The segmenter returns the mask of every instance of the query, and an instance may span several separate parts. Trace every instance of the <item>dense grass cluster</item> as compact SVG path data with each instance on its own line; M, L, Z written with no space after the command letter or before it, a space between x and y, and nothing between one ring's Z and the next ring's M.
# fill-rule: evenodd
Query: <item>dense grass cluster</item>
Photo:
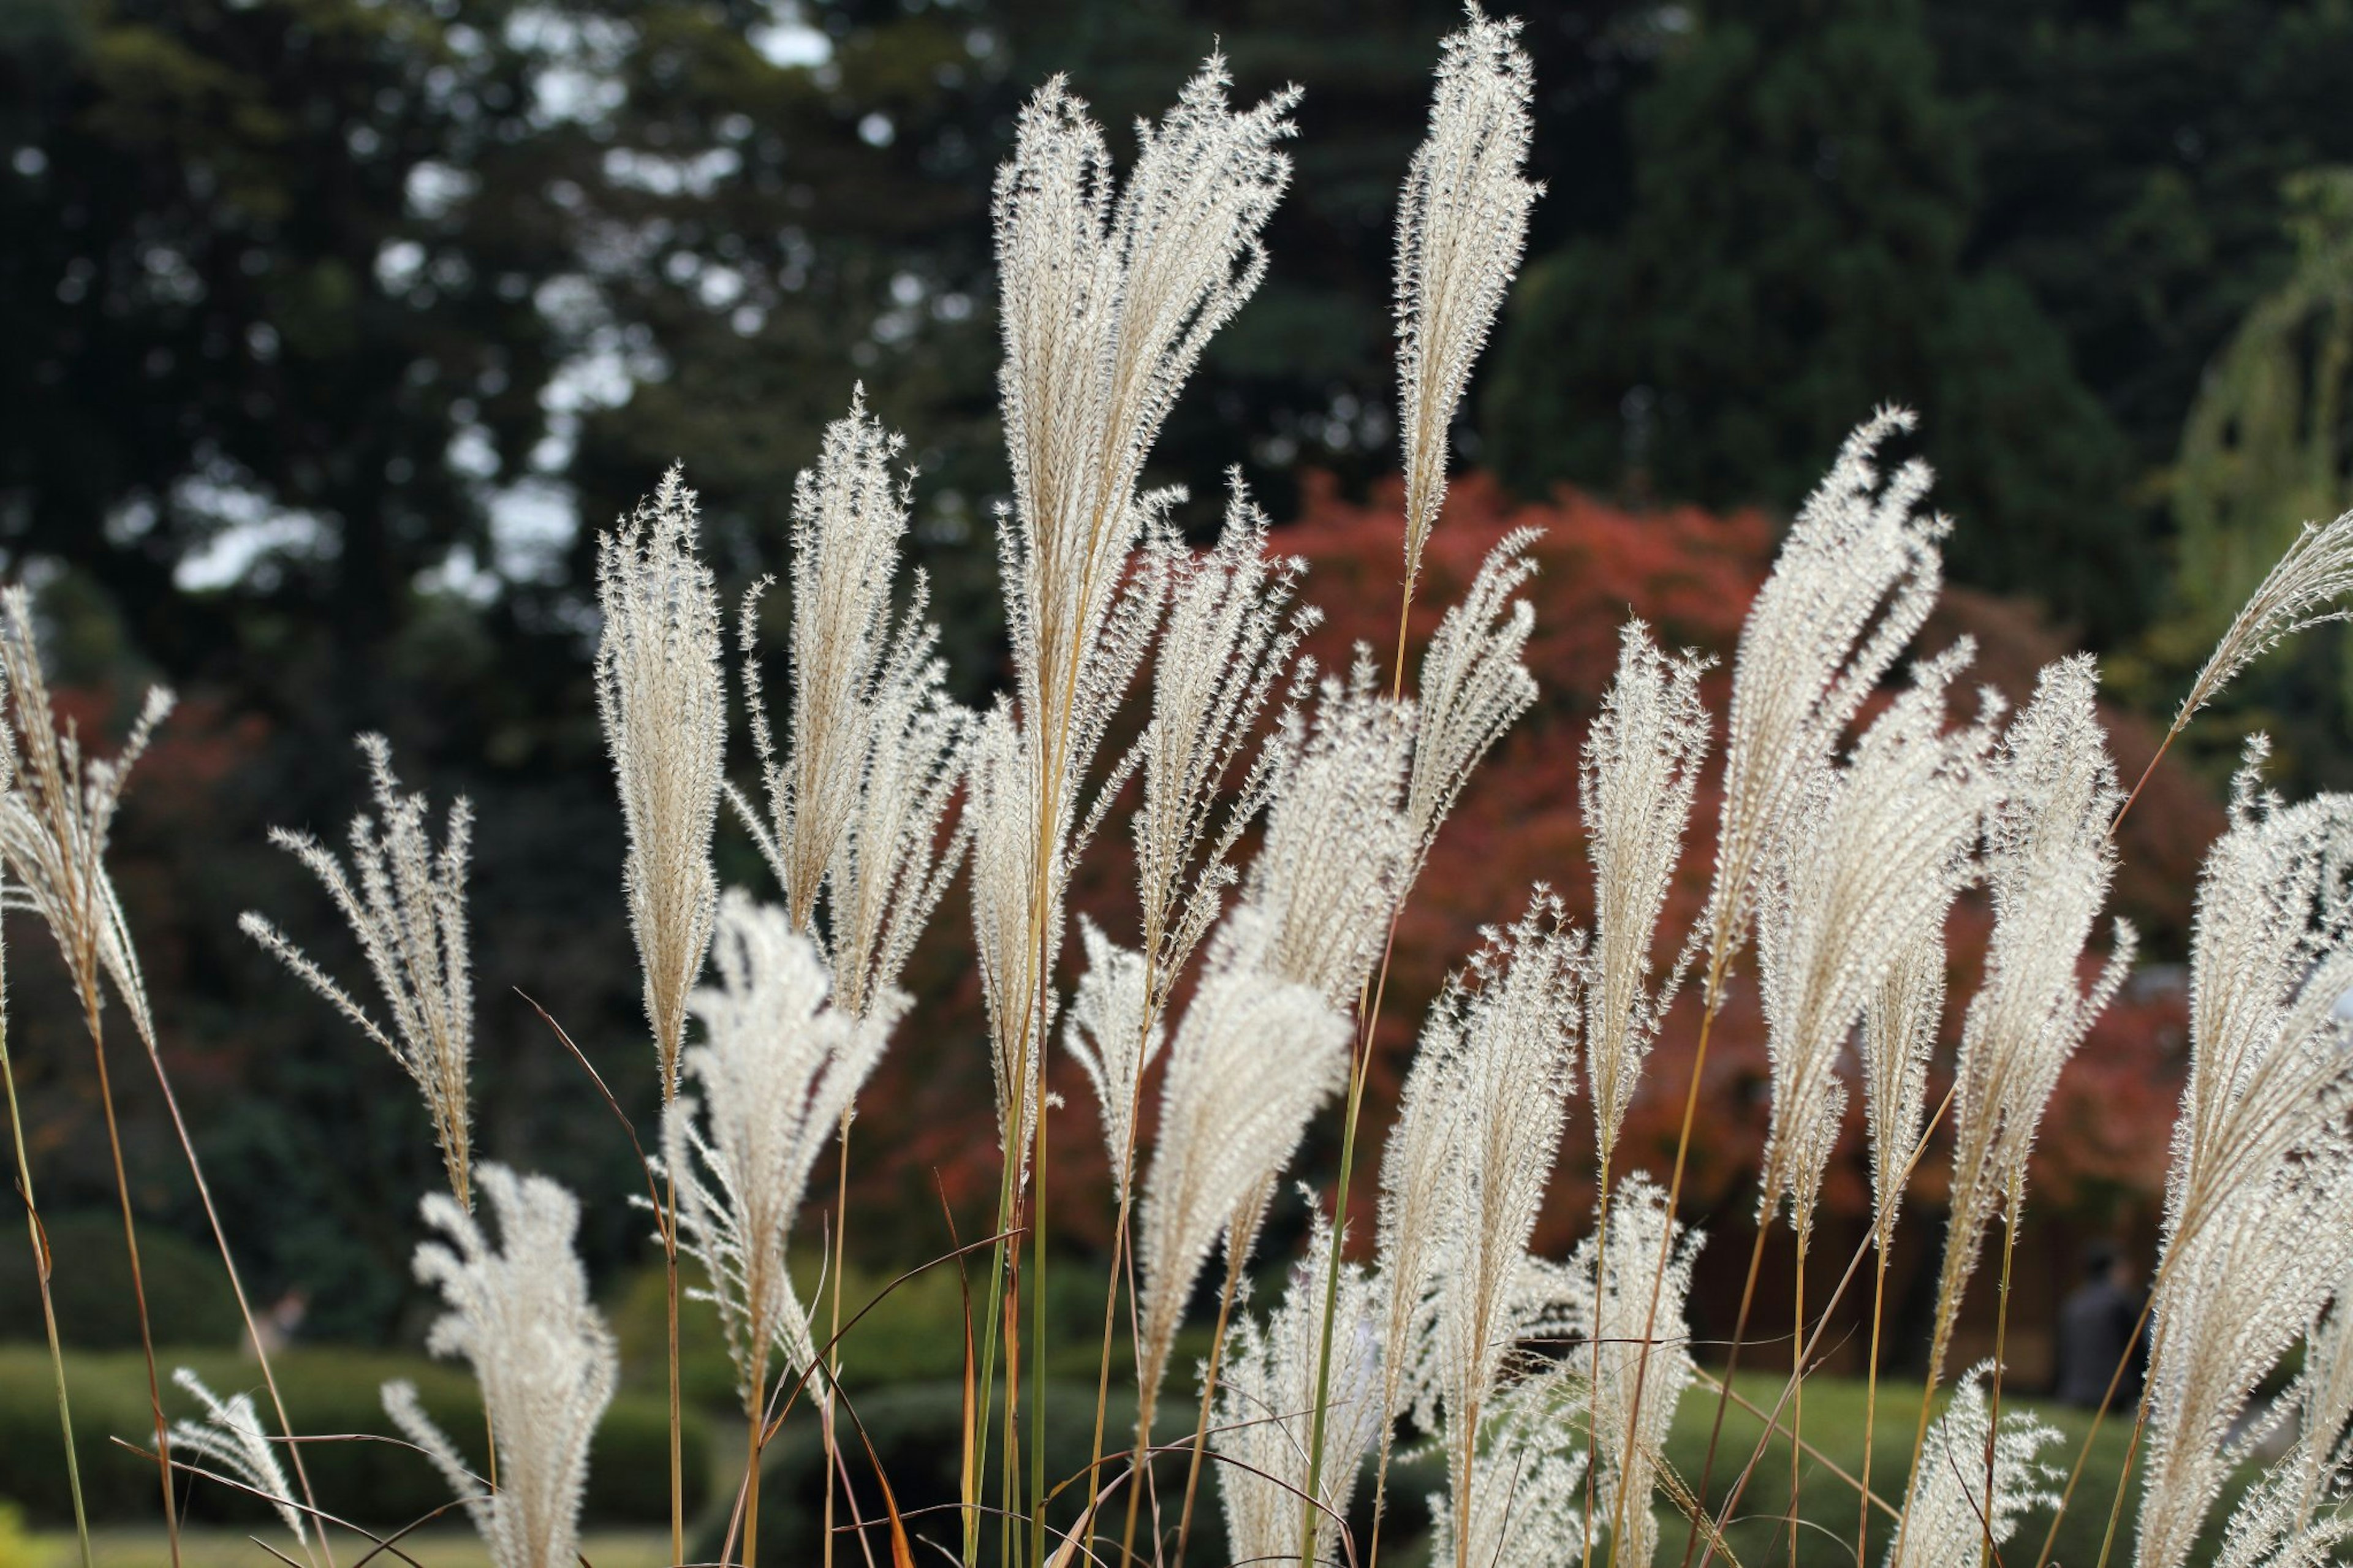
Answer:
M2321 1563L2353 1531L2353 802L2266 793L2253 749L2198 892L2190 1071L2151 1308L2153 1354L2110 1496L2079 1488L2101 1422L2069 1468L2062 1433L2005 1404L1999 1349L1974 1368L1948 1365L1963 1292L1994 1249L2006 1280L2032 1152L2059 1076L2126 974L2134 934L2102 917L2130 805L2080 656L2052 663L2016 708L1955 700L1974 650L1918 651L1952 523L1926 510L1927 468L1883 458L1908 414L1874 414L1848 439L1749 610L1718 721L1694 658L1626 626L1577 781L1596 879L1589 930L1539 882L1495 926L1430 1009L1383 1140L1376 1213L1347 1212L1395 925L1466 782L1537 695L1524 658L1539 602L1526 534L1508 535L1419 648L1407 646L1412 600L1446 488L1447 431L1517 261L1529 206L1530 71L1514 26L1475 11L1450 41L1399 205L1400 634L1320 670L1300 654L1315 612L1237 477L1217 542L1189 547L1168 493L1138 489L1155 438L1209 338L1250 298L1288 175L1293 93L1236 110L1212 58L1120 177L1087 108L1059 79L1023 110L995 203L1012 500L999 518L1010 689L984 712L948 698L921 582L902 594L901 550L913 478L855 394L794 495L786 680L774 710L760 675L762 583L740 614L757 794L729 784L726 617L675 469L601 545L596 682L629 845L623 888L642 967L659 1129L635 1130L664 1263L674 1561L688 1562L683 1282L714 1302L744 1458L726 1527L710 1551L760 1561L764 1475L772 1447L815 1469L817 1515L790 1499L794 1559L913 1561L916 1535L962 1563L1185 1562L1215 1505L1233 1562L1372 1563L1391 1514L1424 1516L1434 1561L1640 1568L1757 1558L2036 1566L2103 1521L2097 1551L2179 1568L2214 1531L2232 1471L2266 1428L2292 1438L2221 1525L2221 1562ZM383 1390L388 1421L438 1470L502 1568L559 1568L576 1557L592 1446L620 1378L616 1336L589 1300L572 1195L547 1180L473 1158L466 900L470 816L461 801L438 841L373 737L350 856L281 839L322 880L365 953L377 999L364 1002L259 914L246 928L409 1072L423 1094L449 1185L427 1200L416 1269L443 1306L427 1346L470 1367L480 1392L480 1435L417 1392ZM967 871L1002 1156L994 1226L955 1256L974 1288L952 1423L955 1497L944 1513L902 1510L839 1352L858 1327L844 1311L845 1173L821 1229L803 1224L828 1154L846 1173L860 1095L913 1004L899 981L915 940ZM106 871L108 829L153 702L110 763L58 730L42 681L27 600L0 601L9 785L0 824L10 900L53 931L80 995L103 1095L103 998L121 1002L161 1079L132 937ZM1711 1029L1743 964L1754 963L1770 1048L1756 1239L1728 1361L1741 1360L1767 1235L1786 1217L1797 1242L1787 1375L1704 1369L1686 1342L1694 1262L1705 1240L1680 1209ZM140 1294L150 1438L175 1552L180 1472L266 1502L283 1530L270 1552L332 1568L348 1524L264 1359L265 1404L179 1377L203 1418L173 1425ZM1075 1059L1096 1099L1116 1216L1089 1409L1073 1408L1041 1173L1082 1113L1047 1092L1054 1052ZM1883 1458L1878 1373L1887 1256L1919 1164L1940 1132L1954 1151L1926 1383ZM2262 650L2319 618L2353 574L2353 518L2307 531L2242 612L2183 703L2173 733ZM1806 1392L1832 1312L1875 1256L1859 1466L1808 1491ZM1660 1172L1621 1160L1619 1138L1672 1002L1694 992L1699 1033L1672 1161ZM1317 1118L1337 1111L1340 1178L1273 1300L1250 1299L1249 1274L1286 1173ZM1870 1149L1873 1225L1841 1272L1808 1268L1827 1163L1857 1095ZM1571 1131L1589 1113L1599 1200L1588 1237L1565 1260L1529 1248ZM1072 875L1099 834L1131 833L1137 877L1132 932L1072 921ZM1687 931L1660 929L1703 773L1721 768L1710 897ZM1993 934L1947 1064L1946 928L1957 899L1981 889ZM776 889L721 888L711 847L723 806L741 818ZM64 1357L53 1368L77 1511L83 1506ZM2288 1391L2247 1426L2258 1384L2292 1362Z

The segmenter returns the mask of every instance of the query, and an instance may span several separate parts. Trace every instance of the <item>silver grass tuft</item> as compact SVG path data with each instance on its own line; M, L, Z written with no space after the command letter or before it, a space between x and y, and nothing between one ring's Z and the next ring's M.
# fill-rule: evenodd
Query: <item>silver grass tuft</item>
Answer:
M2179 710L2169 732L2176 735L2246 666L2292 635L2312 626L2353 616L2353 611L2337 604L2353 587L2353 512L2347 512L2326 525L2309 523L2262 581L2219 640Z
M1386 1184L1381 1241L1389 1324L1407 1328L1409 1302L1434 1293L1435 1380L1452 1497L1463 1507L1474 1498L1482 1416L1520 1336L1527 1244L1554 1165L1573 1077L1584 938L1562 928L1560 902L1540 888L1525 916L1473 956L1466 980L1451 987L1433 1008L1412 1071L1417 1119L1440 1134L1436 1173L1400 1172L1393 1193ZM1427 1184L1430 1197L1418 1204L1414 1188ZM1405 1159L1430 1158L1417 1147Z
M2183 1562L2233 1462L2228 1436L2258 1381L2314 1322L2353 1270L2353 1232L2343 1220L2353 1197L2353 1148L2344 1126L2353 1063L2339 1000L2353 987L2353 892L2346 869L2353 851L2353 797L2328 795L2290 808L2257 788L2266 747L2258 738L2235 784L2230 827L2210 854L2199 888L2191 963L2191 1059L2169 1173L2148 1394L2150 1469L2139 1521L2139 1562L2158 1568ZM2331 1355L2307 1364L2315 1418L2339 1426L2353 1397ZM2334 1352L2343 1338L2338 1310L2315 1337L2315 1348ZM2305 1462L2325 1465L2334 1429ZM2297 1503L2308 1512L2318 1500L2298 1489ZM2259 1520L2253 1514L2240 1522L2251 1536Z
M1201 553L1170 549L1168 612L1152 673L1152 717L1132 756L1143 777L1143 803L1134 820L1144 959L1150 977L1147 1013L1156 1019L1187 961L1219 913L1223 891L1236 880L1230 857L1242 832L1271 798L1278 780L1277 753L1267 750L1242 775L1237 795L1219 813L1219 797L1276 685L1292 663L1302 636L1321 619L1312 607L1283 613L1295 595L1303 561L1267 554L1267 520L1250 501L1236 469L1222 531L1214 549Z
M1995 761L2001 798L1988 822L1986 855L1994 920L1980 985L1964 1017L1953 1100L1955 1151L1947 1228L1931 1355L1931 1375L1941 1372L1954 1319L1989 1226L1998 1212L2017 1218L2033 1141L2061 1072L2130 967L2136 937L2127 922L2116 921L2108 961L2087 990L2081 986L2077 971L2113 874L2116 854L2107 832L2120 797L2094 703L2097 676L2090 656L2075 656L2043 668L2033 699L2008 727Z
M1586 989L1585 1041L1599 1166L1607 1170L1647 1058L1681 976L1681 966L1654 992L1651 987L1652 942L1681 853L1709 732L1709 718L1697 685L1706 663L1692 654L1672 658L1655 647L1644 624L1635 619L1622 629L1618 670L1588 733L1580 760L1580 806L1593 868L1595 897L1594 935Z
M1351 1008L1371 973L1407 876L1414 839L1403 796L1413 737L1413 710L1377 694L1371 666L1360 654L1346 679L1324 679L1310 723L1288 712L1275 743L1282 749L1282 781L1269 812L1264 837L1243 884L1239 909L1229 919L1230 938L1249 940L1254 960L1271 974L1307 985L1336 1008Z
M1953 897L1977 870L1970 854L1994 793L1986 760L1996 738L1989 721L1951 734L1945 731L1947 689L1974 650L1966 641L1915 671L1915 682L1870 725L1845 764L1820 767L1770 856L1760 910L1758 954L1771 1079L1771 1110L1759 1200L1760 1218L1770 1218L1786 1196L1799 1234L1810 1233L1819 1191L1848 1099L1835 1071L1837 1059L1899 952L1940 931Z
M772 1351L782 1352L788 1371L806 1373L818 1361L807 1319L789 1277L786 1242L816 1163L882 1055L887 1026L828 1004L830 981L813 942L794 931L787 912L732 889L722 900L713 959L719 984L696 989L689 1002L709 1042L688 1049L683 1068L701 1094L674 1100L663 1121L663 1165L677 1184L681 1247L702 1264L716 1305L747 1413L761 1407Z
M1314 1110L1343 1082L1350 1032L1346 1017L1313 986L1244 962L1214 962L1189 1002L1170 1047L1154 1155L1143 1184L1135 1244L1139 1269L1137 1347L1140 1393L1147 1406L1158 1392L1182 1311L1201 1267L1240 1211L1262 1214L1266 1190L1293 1155ZM1249 1237L1238 1227L1227 1245L1246 1258Z
M1529 211L1542 188L1523 176L1532 134L1533 66L1518 44L1519 20L1490 21L1473 3L1466 5L1467 26L1443 41L1426 138L1417 151L1399 197L1394 303L1398 329L1399 414L1407 488L1406 593L1410 595L1446 488L1449 427L1524 249Z
M0 724L0 778L11 785L0 797L0 853L10 875L9 905L32 910L48 928L80 994L93 1005L109 983L152 1053L155 1037L142 973L106 862L113 821L131 773L174 701L169 690L151 689L122 747L112 760L88 756L73 726L58 727L40 658L30 595L20 584L0 591L0 674L5 676L5 722Z
M1065 1048L1088 1076L1099 1105L1115 1198L1124 1205L1132 1180L1135 1152L1134 1117L1138 1083L1165 1040L1165 1026L1150 1005L1145 962L1141 954L1119 946L1082 915L1080 931L1089 963L1073 997L1066 1025Z
M1675 1222L1666 1212L1664 1193L1646 1173L1635 1173L1613 1188L1606 1221L1607 1258L1598 1268L1595 1241L1588 1237L1569 1261L1574 1275L1600 1282L1589 1329L1599 1352L1599 1373L1593 1392L1602 1485L1594 1517L1623 1519L1622 1538L1612 1545L1612 1558L1630 1568L1645 1568L1655 1552L1658 1531L1649 1500L1677 1405L1697 1373L1688 1351L1684 1307L1704 1234ZM1655 1320L1651 1313L1653 1279L1657 1280ZM1662 1277L1657 1273L1662 1257L1668 1258ZM1632 1408L1639 1384L1641 1407Z
M1929 1429L1918 1460L1923 1475L1913 1489L1905 1528L1885 1559L1888 1568L1979 1568L1988 1534L1997 1546L2010 1538L2026 1511L2054 1505L2059 1500L2052 1486L2061 1473L2036 1457L2063 1434L2022 1411L2004 1412L1998 1433L1989 1433L1991 1418L1984 1385L1996 1370L1989 1361L1975 1367L1959 1381L1946 1409ZM1989 1436L1992 1449L1992 1506L1989 1518L1986 1509L1987 1453Z
M600 719L614 763L628 841L623 882L642 969L645 1009L656 1040L663 1101L675 1096L688 992L702 970L716 913L717 884L710 850L723 778L725 717L720 614L712 574L695 554L696 499L675 465L663 477L653 498L598 541L597 585L604 624L595 669Z
M356 938L393 1021L389 1033L311 958L257 911L242 914L239 927L398 1062L417 1084L428 1110L452 1194L470 1209L469 1076L473 1016L465 882L472 825L471 805L462 796L450 805L440 847L433 846L424 794L404 794L392 770L389 742L372 732L356 741L367 760L376 816L356 816L349 829L350 866L308 834L273 828L271 841L292 853L319 879Z
M1293 1264L1282 1299L1263 1329L1245 1311L1229 1332L1216 1396L1209 1444L1220 1459L1219 1481L1227 1525L1229 1560L1241 1563L1297 1558L1310 1469L1310 1447L1332 1242L1328 1223L1318 1215L1304 1258ZM1339 1270L1329 1394L1323 1435L1324 1458L1316 1496L1326 1520L1345 1515L1363 1460L1387 1419L1379 1403L1383 1353L1375 1287L1356 1264L1343 1264ZM1335 1542L1340 1531L1324 1529L1318 1537Z
M1940 915L1924 924L1906 944L1896 951L1865 1009L1862 1039L1862 1075L1871 1164L1874 1241L1883 1250L1893 1241L1915 1145L1918 1143L1925 1118L1928 1068L1941 1022L1947 990L1947 958Z
M426 1223L447 1240L419 1244L414 1266L419 1281L438 1289L448 1310L430 1328L426 1347L434 1356L457 1355L473 1365L496 1446L498 1486L492 1492L467 1469L455 1447L425 1413L411 1384L396 1381L383 1388L386 1413L437 1466L460 1499L485 1542L495 1568L570 1568L578 1554L577 1514L585 1493L591 1440L612 1395L618 1369L615 1341L590 1302L586 1277L573 1248L580 1212L573 1196L556 1183L487 1163L476 1173L500 1234L495 1247L473 1216L442 1194L428 1194L421 1205Z
M1416 732L1407 801L1414 847L1408 880L1418 876L1442 824L1481 759L1536 699L1536 684L1522 662L1535 616L1528 601L1510 596L1537 572L1526 552L1539 535L1535 529L1510 531L1489 553L1464 598L1447 612L1425 651L1420 671Z
M1432 1563L1468 1563L1481 1568L1507 1563L1515 1568L1571 1568L1585 1562L1585 1497L1588 1456L1569 1439L1587 1426L1580 1390L1567 1365L1550 1373L1522 1380L1504 1389L1482 1424L1482 1442L1493 1457L1476 1471L1467 1506L1450 1494L1430 1498ZM1467 1535L1458 1527L1458 1519L1468 1519Z
M1850 436L1831 470L1802 507L1744 623L1734 669L1716 862L1706 924L1711 968L1720 971L1744 941L1767 860L1844 731L1932 609L1942 576L1938 543L1949 527L1944 519L1916 513L1932 478L1926 463L1908 460L1883 483L1873 459L1883 441L1916 422L1908 410L1884 409Z
M269 1502L308 1558L314 1562L310 1530L296 1503L272 1440L261 1425L251 1395L238 1392L224 1399L215 1394L190 1368L176 1368L172 1381L196 1398L206 1413L202 1423L184 1419L173 1423L170 1434L172 1445L184 1456L213 1462Z
M919 572L909 607L894 620L889 602L907 521L907 490L890 472L904 444L867 414L860 387L847 416L827 427L818 467L797 477L792 542L789 725L781 752L774 738L755 657L761 582L746 596L739 627L747 708L769 808L765 823L733 785L727 793L778 879L794 928L818 939L839 982L840 1005L865 1017L893 993L908 955L960 860L965 830L942 844L940 827L963 777L972 720L945 695L935 626L924 619L928 587ZM822 892L828 915L821 931L816 910Z

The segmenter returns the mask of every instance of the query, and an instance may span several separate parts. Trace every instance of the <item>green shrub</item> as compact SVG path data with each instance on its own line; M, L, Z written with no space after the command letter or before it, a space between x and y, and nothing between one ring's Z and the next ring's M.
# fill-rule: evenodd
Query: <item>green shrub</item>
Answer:
M304 1346L273 1358L293 1425L307 1437L391 1433L379 1399L383 1382L403 1377L416 1384L427 1409L479 1468L483 1443L483 1420L472 1381L460 1368L393 1353ZM69 1378L86 1500L94 1521L144 1521L160 1512L153 1466L111 1439L153 1445L142 1360L134 1352L69 1354ZM0 1496L18 1499L38 1523L69 1523L70 1506L47 1353L39 1345L0 1345ZM404 1523L450 1500L449 1489L422 1457L395 1443L354 1440L305 1443L301 1453L321 1508L370 1525ZM584 1518L602 1523L658 1523L669 1519L667 1402L627 1394L616 1399L596 1436ZM219 1394L250 1390L268 1418L269 1403L255 1364L229 1352L161 1351L160 1365L190 1365ZM187 1489L189 1517L195 1521L254 1521L269 1517L260 1504L222 1487L196 1480ZM711 1465L707 1426L691 1412L685 1431L688 1507L700 1507ZM167 1415L194 1415L194 1403L181 1390L165 1388Z
M67 1345L95 1350L135 1349L142 1342L120 1215L104 1210L44 1216L54 1261L50 1286L61 1338ZM139 1231L141 1267L156 1336L176 1344L230 1346L241 1342L242 1326L233 1293L216 1254L157 1226ZM0 1342L45 1340L37 1278L20 1217L12 1215L5 1241L0 1239Z

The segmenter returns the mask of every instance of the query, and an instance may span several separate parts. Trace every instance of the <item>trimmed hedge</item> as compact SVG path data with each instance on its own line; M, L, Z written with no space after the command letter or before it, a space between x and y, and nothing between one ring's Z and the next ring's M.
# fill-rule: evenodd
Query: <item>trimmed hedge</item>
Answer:
M402 1377L414 1383L427 1411L479 1469L485 1429L474 1384L463 1369L411 1356L340 1348L299 1347L272 1358L292 1424L307 1437L393 1433L379 1397L383 1382ZM94 1522L129 1523L161 1518L154 1467L111 1439L153 1445L142 1359L137 1352L68 1352L68 1374L85 1497ZM47 1354L39 1344L0 1345L0 1497L19 1500L37 1524L70 1523L71 1512ZM448 1486L422 1456L390 1442L307 1441L301 1450L321 1508L370 1526L403 1524L450 1500ZM596 1438L585 1517L597 1523L659 1523L669 1520L667 1401L627 1394L615 1400ZM160 1370L190 1365L217 1394L251 1391L269 1423L269 1403L254 1363L230 1352L158 1351ZM251 1521L269 1517L259 1502L208 1481L191 1480L182 1487L188 1517L196 1521ZM684 1435L689 1507L700 1507L711 1466L708 1431L699 1413L690 1411ZM164 1388L166 1416L195 1416L195 1402L177 1387Z

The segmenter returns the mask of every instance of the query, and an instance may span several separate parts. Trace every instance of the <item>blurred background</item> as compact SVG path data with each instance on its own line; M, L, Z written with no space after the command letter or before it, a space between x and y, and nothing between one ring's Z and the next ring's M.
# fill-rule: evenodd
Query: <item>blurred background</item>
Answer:
M337 837L364 793L354 731L387 732L407 784L476 804L477 1147L583 1191L588 1257L630 1331L660 1331L627 1142L523 993L547 1007L639 1115L655 1093L618 888L621 836L589 687L595 533L683 459L727 593L784 565L791 480L860 381L917 467L914 532L961 696L982 700L1003 673L991 514L1008 489L997 425L988 189L1024 94L1063 70L1126 151L1206 51L1223 48L1242 99L1300 83L1296 169L1259 295L1215 342L1162 440L1151 479L1192 485L1191 524L1214 527L1221 470L1238 464L1332 616L1320 653L1389 635L1399 574L1389 309L1393 206L1453 8L1439 0L844 1L5 0L0 24L0 571L37 587L57 675L85 732L116 735L151 680L185 699L132 791L116 861L175 1076L244 1267L297 1340L400 1348L420 1336L426 1307L407 1278L417 1197L440 1180L424 1115L396 1068L241 938L235 916L259 908L341 971L353 960L315 884L264 837L272 824ZM1531 8L1540 201L1527 261L1456 432L1460 476L1423 603L1441 606L1506 526L1546 525L1535 654L1546 696L1467 798L1402 931L1382 1048L1390 1083L1436 984L1539 875L1582 900L1574 757L1630 611L1679 642L1727 653L1784 520L1848 428L1884 399L1919 408L1957 585L1930 639L1974 632L1988 682L2023 697L2039 662L2080 643L2103 652L2120 767L2133 778L2212 637L2299 523L2353 502L2346 391L2353 379L2353 13L2337 5L2220 0L1756 0L1716 5L1581 0ZM2150 934L2143 970L2084 1051L2046 1132L2011 1338L2021 1380L2050 1377L2049 1325L2089 1243L2147 1250L2179 1065L2189 894L2241 736L2268 729L2293 791L2353 782L2353 645L2329 626L2259 667L2165 768L2133 820L2118 905ZM996 1182L985 1051L958 890L914 968L921 997L861 1121L851 1261L879 1280L979 1226ZM10 1031L69 1331L95 1351L133 1343L86 1043L38 929L11 920ZM118 1066L164 1339L227 1345L235 1329L152 1083ZM1753 993L1714 1060L1693 1208L1719 1231L1712 1267L1737 1271L1763 1103ZM1085 1255L1109 1223L1082 1089L1058 1167L1058 1236ZM1672 1024L1629 1157L1669 1157L1690 1028ZM0 1341L39 1331L27 1249L0 1240ZM1591 1150L1573 1136L1545 1235L1556 1247L1586 1229ZM1118 932L1131 918L1113 848L1082 901ZM1955 984L1973 983L1983 911L1956 918ZM722 877L765 889L749 843L725 830ZM1100 1310L1093 1269L1071 1268L1074 1322ZM1852 1161L1832 1196L1852 1222L1865 1192ZM1730 1318L1705 1271L1694 1315ZM1899 1282L1935 1249L1924 1218Z

